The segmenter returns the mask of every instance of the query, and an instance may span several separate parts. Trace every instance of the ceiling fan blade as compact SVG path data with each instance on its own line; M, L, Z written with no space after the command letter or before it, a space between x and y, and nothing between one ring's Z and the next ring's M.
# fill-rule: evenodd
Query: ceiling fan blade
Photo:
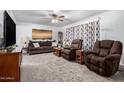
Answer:
M57 15L55 14L49 14L49 16L53 17L57 17Z
M47 14L50 16L52 16L52 14Z
M59 19L59 21L63 21L65 20Z
M58 18L64 18L66 16L62 15L64 16L58 16Z

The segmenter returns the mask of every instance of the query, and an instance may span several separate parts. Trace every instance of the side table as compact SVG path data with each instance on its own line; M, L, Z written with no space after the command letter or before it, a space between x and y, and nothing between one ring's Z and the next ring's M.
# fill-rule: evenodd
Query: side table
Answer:
M85 64L84 63L83 60L84 62L84 57L83 50L76 50L76 62L81 64Z
M21 53L26 54L28 53L28 48L27 47L23 47L21 51Z
M54 49L53 47L53 54L59 57L61 56L61 50L63 49L59 48L55 47Z

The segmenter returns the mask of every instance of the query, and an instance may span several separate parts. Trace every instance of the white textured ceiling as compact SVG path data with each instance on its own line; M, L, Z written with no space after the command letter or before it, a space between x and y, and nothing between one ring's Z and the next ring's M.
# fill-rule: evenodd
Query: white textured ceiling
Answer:
M51 17L47 14L52 13L54 12L51 10L13 10L13 13L18 24L19 23L27 23L40 24L52 26L56 26L60 27L76 22L84 19L91 16L94 16L101 13L106 12L106 10L61 10L55 13L59 15L64 15L65 17L64 21L62 22L55 23L51 23Z

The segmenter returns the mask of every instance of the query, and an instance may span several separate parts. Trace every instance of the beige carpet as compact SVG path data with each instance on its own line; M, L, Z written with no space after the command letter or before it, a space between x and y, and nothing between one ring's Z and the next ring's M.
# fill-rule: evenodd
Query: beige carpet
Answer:
M124 71L122 70L116 73L116 74L109 78L104 77L97 74L89 70L85 65L81 65L77 63L73 62L70 62L66 60L61 57L58 57L54 55L51 53L44 53L46 54L42 54L30 55L23 55L23 58L21 66L21 81L24 82L107 82L120 81L124 81Z

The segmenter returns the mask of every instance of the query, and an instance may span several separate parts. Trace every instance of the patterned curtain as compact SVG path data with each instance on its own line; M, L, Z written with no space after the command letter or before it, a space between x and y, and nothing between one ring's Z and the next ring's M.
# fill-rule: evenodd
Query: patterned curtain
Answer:
M71 44L71 43L74 38L74 31L72 26L71 28L67 28L66 31L66 37L65 42L67 42L70 46Z
M74 28L74 39L79 39L80 29L80 25L76 26Z
M89 50L93 48L95 41L95 24L94 26L95 23L94 22L90 22L90 23L84 25L84 35L85 33L83 40L84 38L84 48L85 50Z
M84 30L84 25L80 25L80 39L83 40L82 45L82 49L86 49L84 47L84 39L85 35L84 32L85 28Z
M82 49L87 50L91 50L93 48L95 41L100 39L100 24L99 20L95 21L89 23L76 26L72 27L66 29L66 43L67 41L70 45L72 41L74 39L82 39L83 40Z

